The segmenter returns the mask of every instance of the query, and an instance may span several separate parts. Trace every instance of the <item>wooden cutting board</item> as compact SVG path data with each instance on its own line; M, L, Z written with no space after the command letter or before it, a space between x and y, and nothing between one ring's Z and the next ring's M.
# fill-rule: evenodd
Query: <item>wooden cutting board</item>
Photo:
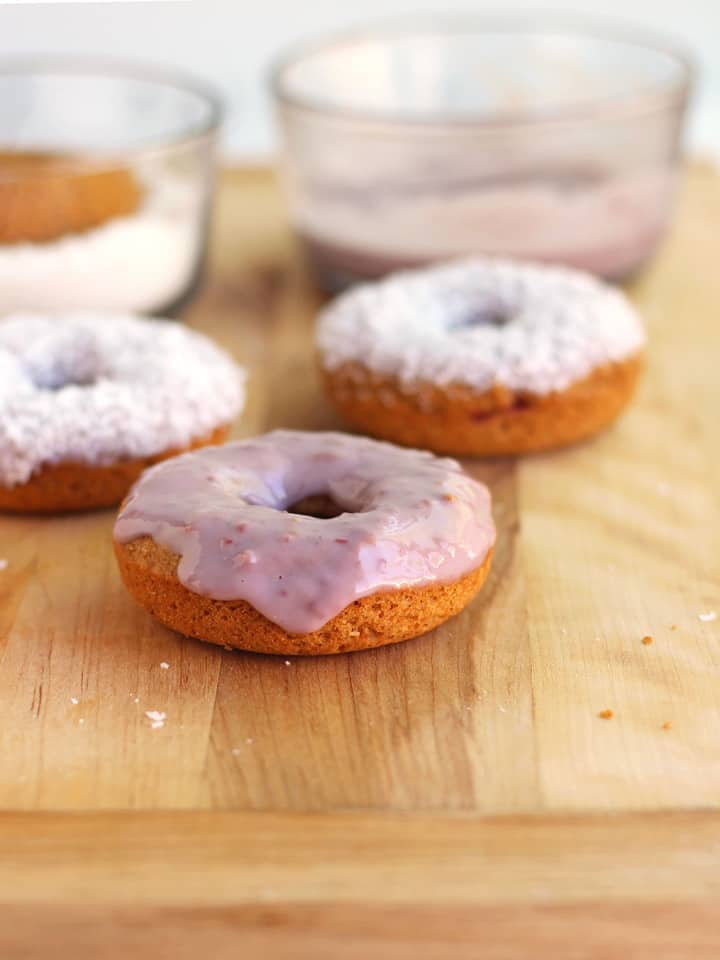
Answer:
M646 317L651 339L648 367L636 404L614 429L575 450L467 466L492 488L500 537L492 575L478 599L454 621L417 641L362 654L292 661L224 651L184 639L155 624L124 594L110 550L112 512L65 518L0 520L0 730L0 957L43 957L60 943L75 957L195 957L332 958L603 958L716 958L720 949L720 429L720 268L720 176L697 165L689 174L674 228L658 259L630 291ZM186 320L227 346L251 370L250 401L236 434L249 435L279 426L319 429L340 426L320 394L312 354L312 321L320 301L296 254L274 180L265 169L228 172L220 192L208 283ZM165 725L152 727L146 712L166 713Z

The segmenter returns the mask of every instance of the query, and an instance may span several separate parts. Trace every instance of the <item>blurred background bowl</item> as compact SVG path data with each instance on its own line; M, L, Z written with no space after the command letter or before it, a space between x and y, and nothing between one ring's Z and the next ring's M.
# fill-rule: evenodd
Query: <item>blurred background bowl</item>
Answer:
M653 253L668 224L676 187L684 117L693 73L687 56L650 36L592 24L543 17L539 27L525 18L454 17L393 24L326 39L289 54L273 70L272 85L283 146L282 166L293 222L325 287L332 290L400 268L466 255L485 254L538 260L576 266L610 279L626 278Z
M190 297L204 263L213 178L214 146L222 110L216 96L194 81L151 68L85 59L55 58L0 61L0 314L17 310L84 309L173 313Z

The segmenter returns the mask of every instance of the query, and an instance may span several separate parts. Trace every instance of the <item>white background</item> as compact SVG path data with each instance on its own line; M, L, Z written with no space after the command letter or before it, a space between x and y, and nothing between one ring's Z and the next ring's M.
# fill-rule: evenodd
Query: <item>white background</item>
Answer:
M266 84L267 64L288 45L325 31L350 27L368 20L422 11L526 10L536 22L548 2L496 2L488 4L471 0L361 0L350 5L346 0L191 0L187 2L39 3L4 3L0 2L0 55L45 52L100 53L153 61L190 70L213 82L224 95L228 108L225 132L226 152L251 158L266 156L273 148L272 119ZM689 135L694 149L720 154L720 0L564 0L557 0L553 10L610 16L632 24L648 26L682 41L695 53L702 71Z

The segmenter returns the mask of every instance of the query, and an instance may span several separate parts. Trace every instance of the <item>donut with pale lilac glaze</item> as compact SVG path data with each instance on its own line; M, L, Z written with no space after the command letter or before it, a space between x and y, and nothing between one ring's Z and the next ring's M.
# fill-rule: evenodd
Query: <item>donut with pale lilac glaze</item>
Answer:
M161 459L198 446L222 441L244 402L244 375L231 358L205 337L171 321L97 314L44 316L18 314L0 321L0 509L15 512L58 512L89 509L118 504L143 469Z
M228 647L277 654L325 654L370 648L419 636L459 612L480 589L489 569L495 536L488 489L465 473L455 461L346 434L276 431L254 439L196 451L158 464L140 478L121 508L114 529L115 550L123 580L133 597L160 622L189 636Z
M589 275L571 269L495 260L477 259L396 274L380 282L354 288L326 307L319 317L316 334L319 357L327 392L343 417L365 433L394 442L457 455L503 455L542 450L572 443L595 433L617 417L632 397L641 366L646 336L640 318L622 292Z

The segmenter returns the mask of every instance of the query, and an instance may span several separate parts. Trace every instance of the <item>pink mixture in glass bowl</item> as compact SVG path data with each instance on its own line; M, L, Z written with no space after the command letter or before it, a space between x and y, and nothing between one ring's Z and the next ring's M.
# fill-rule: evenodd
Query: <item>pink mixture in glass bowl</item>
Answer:
M670 218L678 176L681 134L691 79L689 59L664 43L603 27L547 19L535 26L516 20L467 17L385 27L327 40L287 57L274 71L273 84L284 147L283 170L293 222L325 286L332 289L408 266L470 255L490 255L570 265L609 279L623 279L640 267L656 249Z

